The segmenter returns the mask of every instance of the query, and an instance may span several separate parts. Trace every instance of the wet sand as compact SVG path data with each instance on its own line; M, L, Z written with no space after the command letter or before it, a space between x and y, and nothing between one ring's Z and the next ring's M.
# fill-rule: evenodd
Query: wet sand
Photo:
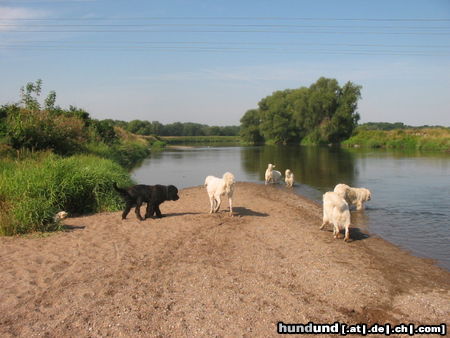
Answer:
M225 202L218 214L209 215L209 199L203 187L197 187L181 190L179 202L166 202L160 206L165 218L138 221L132 211L124 222L118 212L65 219L66 231L44 236L31 236L0 239L0 337L52 336L167 336L182 337L205 336L276 336L276 322L289 323L381 323L450 324L450 272L436 266L432 261L416 257L375 236L366 236L356 228L352 230L350 243L333 239L331 228L321 232L321 206L288 191L251 183L237 183L234 201L234 217L229 217Z

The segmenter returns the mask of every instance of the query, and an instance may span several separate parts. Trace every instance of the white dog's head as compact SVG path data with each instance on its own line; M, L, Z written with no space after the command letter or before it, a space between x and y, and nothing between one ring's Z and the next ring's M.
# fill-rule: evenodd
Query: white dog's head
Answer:
M67 218L68 214L68 213L64 211L61 211L57 213L54 217L54 221L57 222L58 222L66 218Z
M268 165L268 169L271 170L277 166L274 165L269 163Z
M288 177L292 174L291 173L290 169L286 169L285 174L286 177Z

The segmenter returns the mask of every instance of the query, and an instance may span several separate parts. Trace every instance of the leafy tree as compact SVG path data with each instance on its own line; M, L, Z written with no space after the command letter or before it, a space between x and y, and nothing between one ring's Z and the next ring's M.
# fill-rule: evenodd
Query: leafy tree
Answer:
M260 111L257 109L251 109L253 110L248 110L240 120L241 123L240 134L241 139L245 142L257 144L265 141L260 132Z
M339 86L337 80L322 77L309 87L303 87L296 89L289 89L275 92L271 95L264 98L259 102L257 112L246 113L241 121L241 134L245 141L256 142L251 141L257 129L266 143L284 144L297 142L318 144L323 143L334 143L339 142L349 137L356 126L359 116L357 112L357 103L361 96L360 92L361 87L348 82L343 87ZM250 116L259 116L259 121L251 121Z

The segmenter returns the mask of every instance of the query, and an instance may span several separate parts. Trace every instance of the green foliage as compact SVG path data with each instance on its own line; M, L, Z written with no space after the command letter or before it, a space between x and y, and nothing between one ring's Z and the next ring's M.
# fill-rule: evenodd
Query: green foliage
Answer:
M131 120L133 121L128 122L116 120L106 120L111 122L114 126L118 126L132 133L139 135L152 136L150 135L171 136L237 136L239 133L239 126L210 126L202 124L189 122L184 123L178 122L164 125L157 121Z
M85 142L87 136L84 130L84 125L81 120L69 116L61 115L56 115L48 111L38 111L20 108L18 109L14 106L8 111L6 133L12 146L17 149L24 148L35 150L40 150L51 149L60 154L70 154L79 151L83 142Z
M213 143L217 144L219 143L226 144L235 143L235 144L240 142L239 136L166 136L161 138L165 143L172 144L183 144L204 143L202 144L209 143Z
M386 130L401 129L410 128L410 127L400 122L391 123L385 122L368 122L358 126L358 130Z
M450 151L450 128L440 127L442 128L414 128L387 130L368 130L358 128L355 134L341 144L351 147L384 148L409 149L444 151Z
M240 134L241 138L244 143L258 144L264 142L264 139L260 133L260 129L259 126L261 117L260 116L260 111L256 109L251 109L253 110L248 110L240 120L241 124Z
M357 112L357 103L361 96L360 92L361 87L348 82L341 87L335 79L328 79L322 77L308 88L289 89L275 92L258 103L259 109L247 111L241 120L241 135L244 141L255 143L260 142L260 135L265 143L280 144L296 143L309 144L337 143L349 137L352 133L359 119Z
M66 158L62 158L50 153L44 153L40 159L32 158L20 161L10 161L4 160L0 162L0 212L4 216L0 218L0 234L7 235L37 231L49 231L56 230L58 226L53 220L54 215L62 209L72 214L118 210L122 202L112 187L112 182L116 182L120 185L126 185L131 184L128 174L121 166L109 160L87 155L78 155Z
M122 142L112 145L101 142L92 142L85 145L85 150L86 152L94 155L112 160L118 163L125 168L130 169L134 167L144 159L149 156L150 152L149 146L145 143L129 141L120 141Z
M111 145L117 143L118 141L118 137L114 129L114 128L113 124L107 121L103 120L92 120L90 124L91 124L91 128L93 129L98 141Z

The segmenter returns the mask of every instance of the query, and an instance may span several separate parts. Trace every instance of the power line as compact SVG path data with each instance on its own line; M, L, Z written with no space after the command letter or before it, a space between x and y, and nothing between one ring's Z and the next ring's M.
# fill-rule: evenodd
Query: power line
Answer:
M334 26L326 25L328 26L320 25L304 25L282 24L212 24L190 23L154 23L150 24L28 24L24 25L14 24L0 24L0 27L260 27L283 28L318 28L322 29L333 28L342 28L365 29L371 29L375 28L380 29L425 29L429 30L444 29L450 29L450 26L396 26L349 26L340 25Z
M138 30L134 29L120 30L121 29L102 30L101 29L95 30L92 29L88 30L78 30L74 29L60 30L23 30L6 30L0 31L0 34L11 33L141 33L139 32L146 33L275 33L298 34L359 34L382 35L448 35L450 32L387 32L365 31L324 31L326 30L318 31L299 31L277 30L199 30L178 30L172 29L174 30L151 29L153 30L143 29Z
M400 44L356 43L324 43L298 42L246 42L228 41L230 42L222 41L137 41L121 40L114 41L110 40L90 41L85 40L83 41L66 41L44 40L10 40L0 44L1 45L18 44L22 43L31 44L36 44L40 43L49 44L96 44L94 45L103 44L141 45L147 45L151 44L160 45L165 45L169 44L176 45L187 45L191 44L196 45L223 45L266 46L322 46L355 47L377 47L400 48L450 48L450 45L422 45L410 44L406 45Z
M139 50L143 51L148 50L166 52L177 52L181 51L186 52L207 52L218 53L241 52L252 52L293 53L297 54L301 53L314 54L332 54L355 55L381 55L426 56L450 56L450 52L437 52L407 51L385 50L376 51L372 50L337 50L293 48L286 49L263 47L259 48L225 47L200 47L186 46L182 47L172 46L157 47L151 46L94 46L90 47L70 46L54 46L50 45L46 46L14 45L1 46L1 49L37 50L47 50L61 51L74 50L78 51L82 50L89 51L108 51L113 50L132 51Z
M450 22L450 19L446 18L335 18L331 17L327 18L301 17L219 17L189 17L185 16L173 17L168 16L166 17L100 17L58 18L27 18L23 17L14 18L0 17L0 20L12 20L35 21L53 21L57 20L62 21L85 21L108 20L233 20L231 21L240 20L252 20L263 21L270 20L293 21L352 21L375 22Z

